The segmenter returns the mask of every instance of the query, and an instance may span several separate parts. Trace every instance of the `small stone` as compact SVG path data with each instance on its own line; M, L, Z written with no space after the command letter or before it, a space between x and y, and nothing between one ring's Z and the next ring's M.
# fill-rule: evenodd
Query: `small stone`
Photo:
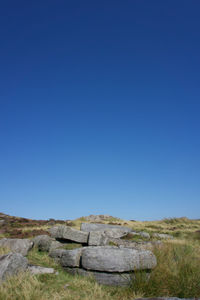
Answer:
M28 271L32 274L34 275L39 274L52 274L54 273L54 269L52 268L48 268L39 266L35 266L31 265L33 266L28 266Z

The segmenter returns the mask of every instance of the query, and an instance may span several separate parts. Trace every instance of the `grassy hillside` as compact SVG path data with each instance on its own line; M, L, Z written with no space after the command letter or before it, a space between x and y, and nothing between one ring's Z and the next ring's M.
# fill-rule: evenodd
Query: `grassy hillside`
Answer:
M63 271L60 266L53 261L46 253L38 252L37 249L32 249L29 253L28 258L30 262L37 265L53 267L58 271L57 275L53 274L32 276L27 273L15 276L0 285L0 300L20 299L29 300L33 300L37 299L44 300L50 299L57 300L69 300L76 299L91 300L95 299L100 300L114 299L127 300L133 299L142 296L146 297L161 296L173 296L189 298L192 297L200 297L200 220L190 220L186 218L180 218L166 219L159 221L137 222L139 221L127 221L112 217L106 220L101 220L102 223L106 223L129 226L136 231L145 231L151 233L155 232L172 234L175 238L174 240L164 241L162 246L158 246L153 249L158 261L158 265L152 272L150 280L148 282L142 272L137 274L135 282L128 288L120 288L102 286L98 285L92 278L85 278L78 276L72 276ZM87 220L83 218L71 221L65 221L53 220L43 221L31 220L7 216L1 213L0 218L3 222L0 222L1 237L28 237L47 232L48 228L55 224L65 224L76 228L80 228L80 223ZM0 254L8 252L8 249L0 249Z

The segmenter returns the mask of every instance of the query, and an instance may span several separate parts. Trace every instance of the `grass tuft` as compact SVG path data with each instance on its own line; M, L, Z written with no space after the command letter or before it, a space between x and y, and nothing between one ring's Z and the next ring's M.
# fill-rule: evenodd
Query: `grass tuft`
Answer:
M0 247L0 255L4 255L9 253L10 252L12 251L7 247Z
M157 258L158 264L156 268L152 272L149 281L146 280L146 278L142 272L136 275L136 281L133 285L133 290L142 293L147 297L160 297L164 296L185 298L200 297L200 270L199 266L200 260L200 245L196 243L186 243L183 241L182 243L174 241L165 243L163 247L155 248L154 252Z

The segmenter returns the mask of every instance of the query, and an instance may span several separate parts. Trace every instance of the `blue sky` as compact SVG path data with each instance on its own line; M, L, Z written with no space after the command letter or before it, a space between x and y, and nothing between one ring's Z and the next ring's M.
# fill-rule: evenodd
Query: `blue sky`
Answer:
M171 0L83 1L79 0L67 1L38 0L34 1L14 1L9 0L0 2L0 194L0 211L13 215L39 219L54 218L70 219L91 214L109 214L127 219L146 220L185 216L192 218L199 218L200 204L200 54L200 2L196 0Z

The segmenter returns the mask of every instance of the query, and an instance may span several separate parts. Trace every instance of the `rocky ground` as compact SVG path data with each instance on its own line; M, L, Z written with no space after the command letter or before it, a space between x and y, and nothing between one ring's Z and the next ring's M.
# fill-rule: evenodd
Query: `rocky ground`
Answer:
M4 295L9 295L10 281L15 280L12 285L19 281L21 276L26 278L21 283L21 291L25 281L32 282L33 275L38 285L42 284L43 276L49 280L52 276L57 284L54 289L56 299L120 299L133 299L139 296L152 296L156 297L173 296L192 298L200 296L200 273L199 269L200 251L200 221L185 218L167 219L161 221L147 222L126 221L111 216L105 215L82 217L75 220L33 220L5 215L0 213L0 231L1 235L0 244L0 278L2 283L0 287L0 299L11 299ZM67 282L59 292L55 292L60 285L61 278L65 278L73 286L77 281L86 283L84 290L80 290L76 298L71 298L66 289ZM47 290L52 288L48 283L47 288L40 289L44 299L50 299ZM33 295L24 298L20 296L12 295L13 299L34 299L36 292L32 291ZM96 281L99 285L98 287L100 295L94 294ZM88 285L94 285L92 290L88 291ZM86 293L88 297L81 295L82 293ZM106 288L103 286L111 286Z

